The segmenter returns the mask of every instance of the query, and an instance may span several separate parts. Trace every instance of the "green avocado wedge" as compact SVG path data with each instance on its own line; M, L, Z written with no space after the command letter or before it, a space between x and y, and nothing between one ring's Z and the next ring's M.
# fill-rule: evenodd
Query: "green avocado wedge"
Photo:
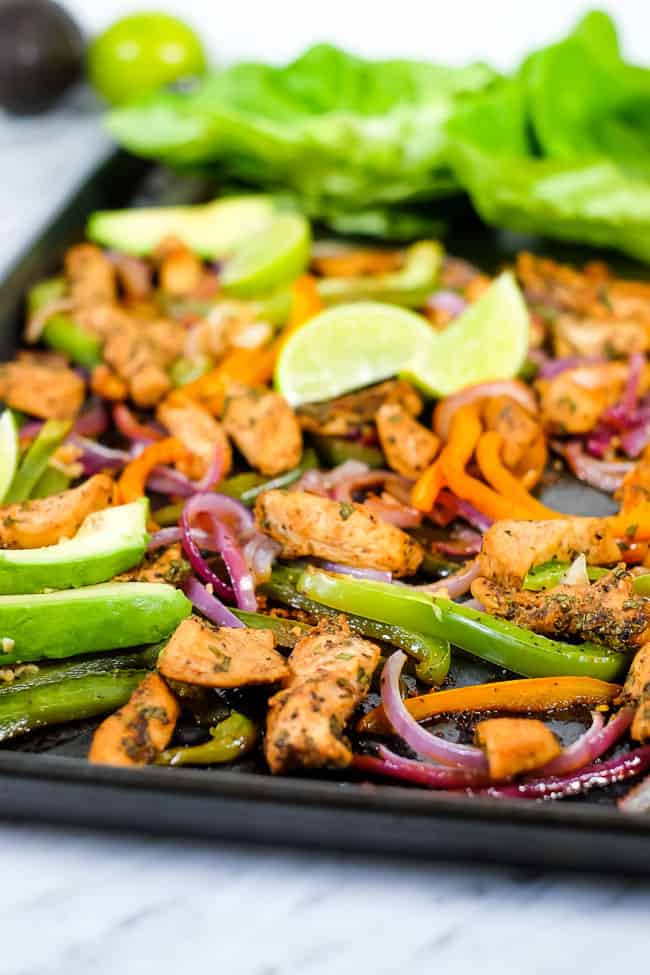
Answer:
M180 240L202 257L210 259L220 259L232 253L242 242L259 234L274 216L277 207L272 197L260 194L225 198L204 204L168 207L137 208L124 210L98 211L92 214L87 226L87 236L96 243L138 256L150 255L164 238L172 236Z
M39 593L47 590L77 588L106 581L137 564L143 557L149 537L147 533L148 501L143 498L134 502L93 513L86 518L73 538L51 546L31 549L0 551L0 595Z
M0 596L0 644L5 651L0 656L0 664L41 660L46 658L61 659L77 655L154 643L170 635L182 620L191 614L191 604L181 591L162 583L116 582L59 592Z

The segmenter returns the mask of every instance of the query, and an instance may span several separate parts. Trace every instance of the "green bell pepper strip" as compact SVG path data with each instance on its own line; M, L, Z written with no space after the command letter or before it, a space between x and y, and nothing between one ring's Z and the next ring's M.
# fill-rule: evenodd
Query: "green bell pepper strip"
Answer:
M46 421L38 434L25 453L18 468L4 500L4 504L19 502L29 499L33 490L47 468L51 457L70 431L72 425L72 421L51 419Z
M355 460L366 464L372 469L384 468L386 463L383 453L379 448L336 437L314 436L313 440L316 451L320 460L326 467L331 468L350 460Z
M413 628L432 636L448 640L470 654L526 677L569 676L588 676L615 682L629 667L629 656L591 644L571 645L549 639L506 621L452 602L447 599L393 585L336 576L317 570L305 570L298 581L297 589L309 598L344 612L352 612L389 623Z
M292 649L298 641L312 632L313 627L299 621L231 608L234 615L247 627L257 629L270 629L274 634L276 642L280 647Z
M172 384L177 388L182 387L200 378L213 368L214 363L210 357L202 355L198 355L193 357L182 357L174 361L169 370L169 374Z
M404 651L416 661L416 676L425 683L432 685L442 684L448 674L451 657L449 640L379 620L349 613L344 610L350 629L357 634L388 643ZM340 608L332 609L296 590L296 583L302 576L302 570L279 566L273 570L271 580L259 587L260 591L275 600L291 607L308 613L318 619L327 618L336 619L340 614Z
M531 591L539 591L551 588L561 584L562 579L570 567L570 563L553 560L534 567L526 574L523 584L523 589ZM599 580L610 570L595 566L587 566L587 575L590 581Z
M54 467L48 466L31 491L30 498L33 499L49 497L62 492L68 489L72 480L60 470Z
M41 338L46 345L66 355L75 363L90 369L101 362L101 350L102 344L99 338L77 324L69 314L55 313L45 324ZM33 314L46 305L64 296L66 289L65 280L60 277L42 280L30 290L28 297L28 313Z
M650 596L650 571L638 576L633 579L632 588L636 594L644 596Z
M315 452L311 449L306 449L299 465L291 470L279 475L271 480L254 472L247 472L235 475L225 480L215 487L215 491L237 499L248 507L252 507L258 495L268 490L287 487L296 482L306 471L316 468L318 464ZM169 505L157 510L153 515L157 523L164 527L176 524L179 520L184 506L184 501L176 504Z
M318 292L324 303L329 304L367 299L415 308L422 307L428 297L435 288L442 262L443 250L439 243L432 241L420 241L407 248L404 265L397 271L376 275L352 277L329 277L318 281Z
M199 746L174 748L163 751L156 759L156 764L173 766L192 765L208 765L232 762L244 756L255 746L258 735L256 725L242 714L236 711L209 731L210 739Z

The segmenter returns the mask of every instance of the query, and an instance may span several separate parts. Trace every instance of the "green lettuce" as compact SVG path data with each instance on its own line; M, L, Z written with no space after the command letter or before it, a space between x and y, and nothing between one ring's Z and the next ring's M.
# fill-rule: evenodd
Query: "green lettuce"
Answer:
M408 60L369 62L322 43L283 68L248 62L214 73L191 92L164 92L110 113L107 126L118 142L137 154L176 165L211 164L222 179L240 181L269 188L281 187L295 193L307 214L334 222L381 228L400 222L386 214L384 207L431 199L458 189L447 162L449 145L445 126L458 104L495 82L496 73L479 64L456 70Z

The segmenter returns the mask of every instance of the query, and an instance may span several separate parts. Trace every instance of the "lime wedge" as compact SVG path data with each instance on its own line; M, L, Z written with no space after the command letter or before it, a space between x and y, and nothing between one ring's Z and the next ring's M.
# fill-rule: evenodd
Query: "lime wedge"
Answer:
M0 418L0 503L4 501L18 466L19 450L18 426L14 414L10 409L6 409Z
M418 349L407 365L400 370L400 375L410 380L428 395L435 397L447 396L467 386L490 380L511 378L517 374L525 359L528 347L529 315L523 298L511 272L503 272L493 283L480 299L457 318L444 332L435 334L433 342Z
M301 215L288 213L275 216L254 235L250 236L237 247L225 265L220 278L223 289L227 294L242 298L258 296L292 280L302 273L308 263L311 239L309 222Z
M436 336L427 321L416 313L391 305L374 302L353 302L326 310L317 315L288 338L280 354L276 368L275 381L277 388L292 405L329 399L395 375L421 354L419 350L424 349L427 360L431 355L431 348Z

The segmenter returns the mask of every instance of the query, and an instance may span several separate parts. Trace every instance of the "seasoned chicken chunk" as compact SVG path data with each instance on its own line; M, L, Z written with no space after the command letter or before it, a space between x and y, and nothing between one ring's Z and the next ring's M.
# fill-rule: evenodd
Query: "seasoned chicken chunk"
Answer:
M650 640L650 597L636 595L632 588L632 575L623 568L614 570L591 585L561 585L539 592L506 589L487 579L479 578L472 583L472 595L482 603L488 613L508 620L540 634L561 639L568 637L600 644L611 649L625 652L638 648Z
M134 691L126 705L103 721L94 734L88 757L90 763L130 767L151 764L171 740L180 711L177 701L161 677L156 674L149 674Z
M562 434L576 434L588 432L594 427L606 409L620 400L628 374L627 364L622 362L608 362L590 366L582 366L564 371L554 378L537 380L535 386L540 397L540 404L543 423L549 430ZM645 390L647 383L644 378L642 384Z
M483 406L482 414L487 429L497 431L502 439L502 458L508 468L515 469L542 431L538 420L530 415L526 409L513 399L507 396L496 396L486 400Z
M44 419L70 419L76 416L83 403L85 387L83 379L71 369L51 364L46 360L20 358L0 366L0 398L11 408Z
M620 503L622 512L627 512L639 505L650 502L650 459L647 448L642 457L624 478L621 487L616 491L615 496Z
M288 676L288 668L284 658L274 649L275 639L272 630L242 628L214 627L195 618L188 618L181 623L158 659L158 669L165 677L191 684L216 688L230 688L262 684L273 684Z
M189 563L185 561L180 543L176 543L163 550L146 555L143 561L137 566L115 577L114 581L124 582L131 581L159 583L165 583L179 587L183 585L192 570Z
M550 729L538 719L524 718L501 718L486 719L478 723L475 731L477 743L486 749L491 779L499 780L509 779L521 773L540 768L559 755L562 749L557 739Z
M116 278L115 267L101 249L91 243L82 243L69 249L65 255L64 264L71 299L76 306L87 306L98 304L115 302L117 298Z
M390 380L388 381L326 402L302 405L297 411L302 428L307 431L325 436L334 436L343 437L357 433L360 428L373 423L380 407L385 404L398 404L411 416L418 416L422 409L422 402L419 395L410 384L402 380Z
M218 452L222 462L221 478L227 476L232 466L232 452L228 438L222 425L206 410L188 398L177 395L159 404L157 411L157 417L170 433L184 444L191 453L191 457L183 464L179 463L179 468L189 477L196 480L204 477L212 465Z
M297 466L302 454L302 433L294 412L284 398L275 392L234 386L229 391L223 415L224 428L251 466L268 476L273 476Z
M435 458L440 446L439 438L416 420L398 403L384 403L376 413L377 430L382 448L390 467L398 473L410 479L417 479Z
M390 571L397 576L413 575L422 561L423 551L419 543L400 529L379 519L360 504L335 501L302 491L283 492L279 489L263 492L257 499L255 511L258 528L282 544L282 557L291 558L309 556L341 562L347 565Z
M49 497L0 507L0 548L27 549L53 545L62 539L73 537L86 517L92 513L108 507L112 502L113 482L108 475L99 474L90 478L77 487Z
M635 706L636 710L630 732L631 736L636 740L643 741L650 738L650 643L646 643L637 653L634 658L618 703Z
M520 586L525 576L533 567L554 559L561 561L572 561L578 554L585 554L588 564L607 565L621 561L624 554L624 542L617 540L609 529L607 519L592 517L568 517L564 519L535 521L499 521L492 525L484 535L479 561L481 575L505 585Z
M195 292L199 285L203 274L203 265L201 259L190 250L182 241L171 237L161 242L156 252L159 263L158 269L160 288L166 294L172 297L185 297Z
M276 774L298 767L315 768L329 766L343 767L350 763L353 755L343 737L346 723L368 691L371 679L379 660L379 648L373 643L351 635L344 620L338 622L322 624L317 631L299 640L289 658L289 674L285 688L270 700L265 743L265 754L271 771Z
M625 357L637 352L645 352L650 346L650 318L647 322L590 319L582 318L569 314L561 314L553 322L553 339L555 355L560 358L574 355L586 357L600 357L604 358Z

